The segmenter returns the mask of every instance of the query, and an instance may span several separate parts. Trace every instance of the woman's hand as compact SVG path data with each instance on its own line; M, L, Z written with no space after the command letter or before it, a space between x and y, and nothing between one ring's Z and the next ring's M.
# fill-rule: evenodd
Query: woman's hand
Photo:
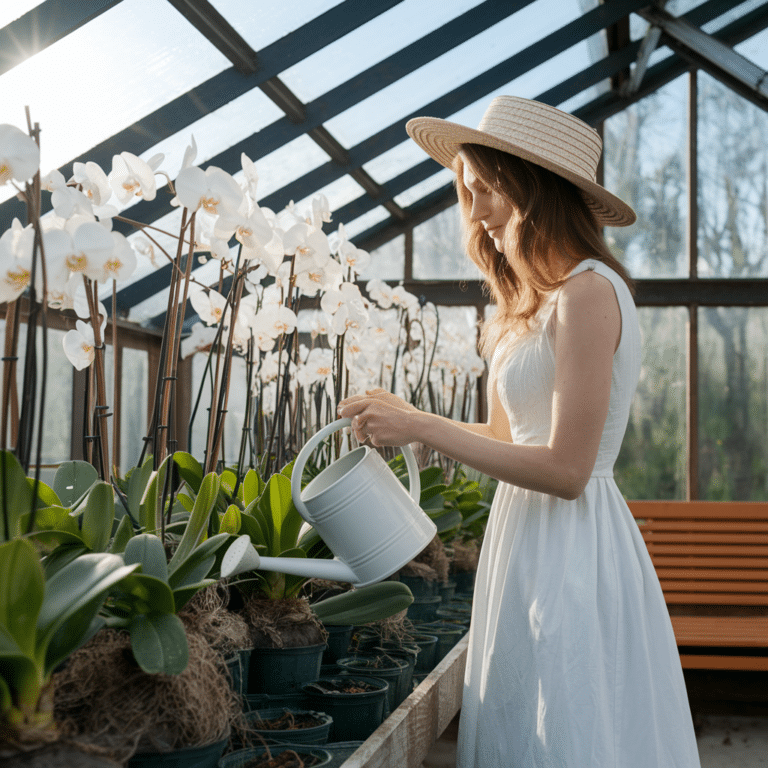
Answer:
M368 441L373 446L402 446L418 440L418 417L422 412L401 398L383 389L377 388L368 391L363 395L355 395L340 402L337 410L339 417L348 417L352 419L352 430L357 440L362 443Z

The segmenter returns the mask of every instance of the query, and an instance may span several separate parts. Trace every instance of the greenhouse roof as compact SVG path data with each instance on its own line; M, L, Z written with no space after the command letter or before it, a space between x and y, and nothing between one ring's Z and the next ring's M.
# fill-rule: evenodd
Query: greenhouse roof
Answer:
M322 192L333 210L333 229L341 222L356 244L370 251L456 202L449 172L430 159L407 137L404 127L408 118L425 114L476 126L492 95L506 93L541 100L575 114L595 126L695 66L703 69L761 107L768 106L765 69L768 65L768 1L676 0L651 6L646 0L443 0L299 0L290 6L263 0L90 0L86 4L61 0L17 0L0 11L0 122L26 127L25 105L41 128L42 172L57 168L70 179L74 162L94 161L108 171L114 155L126 151L146 159L163 152L162 168L174 177L194 136L199 166L215 165L237 175L243 152L255 162L259 175L260 204L278 211L292 200L300 207ZM147 258L117 297L121 313L140 322L154 314L147 300L167 286L169 266L156 269ZM123 217L170 227L180 214L164 195L121 210ZM0 229L26 214L7 186L0 191ZM127 235L135 230L115 220L115 227Z

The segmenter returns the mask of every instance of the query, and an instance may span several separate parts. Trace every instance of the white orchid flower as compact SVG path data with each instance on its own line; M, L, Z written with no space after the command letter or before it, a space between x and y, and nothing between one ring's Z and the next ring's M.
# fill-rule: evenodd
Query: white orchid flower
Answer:
M191 166L180 171L175 184L177 196L182 205L193 212L201 208L210 214L219 215L225 212L234 213L238 211L243 200L244 195L239 185L233 177L220 168L213 166L208 167L205 171L196 166Z
M339 224L336 236L338 241L335 251L338 254L341 265L350 269L356 274L358 274L365 270L370 264L370 255L367 251L358 248L348 240L343 224Z
M220 293L212 289L207 290L199 289L190 291L189 295L189 299L194 309L203 322L210 326L219 323L228 313L228 306L226 298Z
M4 185L13 179L18 182L24 182L33 177L39 168L40 158L40 151L38 146L32 138L15 126L8 124L0 124L0 185Z
M31 278L31 248L26 259L23 254L19 258L19 249L14 241L14 235L11 229L5 232L0 240L0 302L11 302L21 296L30 284Z
M93 205L100 206L105 205L112 196L112 188L106 174L98 164L90 161L86 163L75 162L73 166L73 176L71 180L80 185L83 193Z
M341 265L328 254L318 252L309 258L297 259L295 266L295 284L303 295L313 297L320 291L334 290L342 283L343 273Z
M201 322L195 322L192 327L190 335L182 341L181 348L181 357L186 358L195 353L209 351L215 339L217 331L215 327L206 326Z
M163 155L156 155L147 162L128 152L123 152L118 155L113 156L112 170L108 177L109 182L121 204L126 205L135 195L151 202L155 198L157 189L155 177L155 171L163 159Z
M406 310L409 315L411 315L419 310L419 300L415 295L407 291L401 284L391 289L391 299L393 304Z
M103 275L104 265L112 255L115 245L111 232L99 223L92 221L85 221L77 226L72 234L72 251L66 256L66 265L73 274L82 274L91 279L97 281L101 279ZM68 223L67 229L71 231Z
M245 190L248 196L254 204L257 200L258 174L254 163L245 153L241 153L241 164L245 181Z
M137 265L137 257L130 243L122 234L115 232L110 232L114 244L114 248L111 254L104 263L102 276L99 282L103 282L110 279L119 280L125 280L131 276L135 270Z
M381 308L386 309L393 305L393 289L386 283L378 279L371 279L366 285L366 290L372 301L375 301Z
M180 170L180 171L192 166L197 156L197 146L193 133L190 136L190 144L185 149Z
M74 367L78 370L82 370L90 366L95 357L95 343L92 325L81 320L76 320L76 329L68 331L62 339L63 347L65 354Z
M331 213L328 201L325 195L321 194L313 198L312 203L312 215L311 220L314 227L318 229L322 229L322 224L331 222Z
M296 328L297 318L294 312L285 306L278 306L270 305L254 315L251 328L255 342L260 350L267 351L272 349L278 336L290 333Z
M329 392L333 392L333 350L316 347L310 351L297 374L297 377L302 386L309 387L314 384L318 383L322 383Z
M93 208L91 202L86 195L73 187L68 186L63 175L57 170L53 170L41 179L41 188L51 192L51 204L56 215L63 219L68 219L75 215L79 214L93 216Z

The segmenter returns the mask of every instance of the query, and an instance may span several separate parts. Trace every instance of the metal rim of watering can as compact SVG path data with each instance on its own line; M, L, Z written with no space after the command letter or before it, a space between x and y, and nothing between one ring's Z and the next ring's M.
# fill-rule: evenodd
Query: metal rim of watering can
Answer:
M309 457L322 440L331 434L343 428L351 425L351 418L341 418L321 429L307 441L295 460L291 476L291 492L294 505L301 516L309 525L315 525L309 512L301 497L301 483L304 466ZM420 477L414 454L408 444L400 448L404 457L409 477L409 493L416 504L419 505L421 492ZM367 450L371 450L368 446L364 446Z

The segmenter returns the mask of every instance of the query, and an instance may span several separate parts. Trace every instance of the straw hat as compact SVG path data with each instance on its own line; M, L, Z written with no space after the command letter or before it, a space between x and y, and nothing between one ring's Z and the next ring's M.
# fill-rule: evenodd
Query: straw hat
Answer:
M596 182L596 172L602 149L602 141L597 132L578 118L543 103L512 96L498 96L490 104L476 130L438 118L418 117L410 120L406 126L407 132L427 153L444 166L452 168L454 159L464 143L480 144L512 154L543 167L567 179L582 190L583 196L599 223L609 226L629 226L637 219L633 209Z

